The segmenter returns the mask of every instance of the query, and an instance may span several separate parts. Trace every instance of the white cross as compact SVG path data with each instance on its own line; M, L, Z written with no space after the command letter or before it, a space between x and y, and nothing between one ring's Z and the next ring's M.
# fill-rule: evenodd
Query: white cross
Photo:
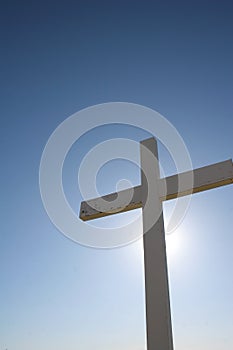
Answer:
M127 211L138 208L142 208L143 226L143 233L144 255L145 287L146 303L146 312L147 350L173 350L173 345L170 308L165 238L165 234L162 209L162 201L172 199L189 194L198 192L233 183L233 164L231 159L223 162L196 169L192 172L193 178L193 185L190 189L190 181L186 180L190 177L191 172L186 172L161 179L159 173L157 142L153 137L140 142L141 164L141 185L134 187L133 197L128 204L129 193L132 189L125 190L81 203L80 214L80 218L85 221ZM155 223L149 228L151 220L151 212L153 216L153 210L160 214ZM148 157L148 151L152 153L155 158ZM148 187L150 200L148 205L147 191ZM183 184L181 192L180 192L178 183ZM108 203L103 206L103 201L100 199L104 199ZM166 192L163 184L166 183Z

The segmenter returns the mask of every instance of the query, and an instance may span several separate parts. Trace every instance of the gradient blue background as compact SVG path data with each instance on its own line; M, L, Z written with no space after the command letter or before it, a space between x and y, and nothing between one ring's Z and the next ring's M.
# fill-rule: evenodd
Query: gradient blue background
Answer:
M145 350L145 321L142 252L141 241L121 249L109 250L96 250L80 246L61 235L50 222L42 205L38 182L39 162L45 143L55 128L68 116L85 107L109 101L124 101L138 103L155 109L172 122L184 139L195 167L224 160L233 157L233 69L233 6L231 1L213 1L46 1L14 1L2 3L0 13L1 33L1 146L2 156L1 179L2 194L1 198L0 275L0 349L16 350L58 350L62 349L103 350ZM232 254L233 238L232 225L233 221L232 186L194 195L189 211L182 224L172 236L172 243L168 245L168 258L175 350L228 350L233 348L233 301ZM100 128L86 135L72 149L64 168L64 186L68 197L77 212L81 198L77 190L77 171L80 160L91 147L102 140L113 137L128 137L138 141L146 137L145 132L121 126ZM128 164L116 161L102 169L97 181L101 193L115 190L115 183L121 178L129 178L134 185L140 182L139 171ZM169 158L161 146L160 155ZM164 204L165 214L170 204ZM167 172L173 172L167 164ZM176 243L180 249L174 250Z

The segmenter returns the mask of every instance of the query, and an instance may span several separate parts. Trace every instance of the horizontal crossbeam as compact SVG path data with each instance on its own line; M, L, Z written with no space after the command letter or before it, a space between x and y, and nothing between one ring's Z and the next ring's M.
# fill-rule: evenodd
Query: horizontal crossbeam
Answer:
M160 186L159 190L160 196L160 200L163 201L207 190L233 183L233 164L231 159L225 161L179 174L160 179ZM80 209L80 218L85 221L103 217L117 213L124 212L142 207L141 185L140 185L133 188L113 193L97 198L82 202ZM193 174L193 185L190 189L190 178ZM129 197L132 192L132 197L129 202Z

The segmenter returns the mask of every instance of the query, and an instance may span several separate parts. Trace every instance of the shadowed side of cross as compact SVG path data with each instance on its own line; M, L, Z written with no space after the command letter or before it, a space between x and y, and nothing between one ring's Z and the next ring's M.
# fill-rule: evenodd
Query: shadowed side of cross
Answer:
M145 280L146 312L147 346L147 350L172 350L173 346L169 296L166 254L165 237L162 208L162 201L172 199L190 194L199 192L233 183L233 164L231 159L222 162L164 178L160 178L159 171L157 143L154 137L140 142L141 164L141 185L137 186L132 189L128 189L98 198L89 200L81 203L80 214L80 218L85 221L94 219L117 213L124 212L138 208L142 208L143 227L144 260ZM155 216L155 211L157 216L155 222L151 223L151 218Z

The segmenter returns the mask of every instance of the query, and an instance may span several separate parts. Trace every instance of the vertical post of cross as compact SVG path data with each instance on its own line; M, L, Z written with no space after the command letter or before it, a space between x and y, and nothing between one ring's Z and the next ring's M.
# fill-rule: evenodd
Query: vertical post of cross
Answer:
M160 175L158 159L158 154L157 143L154 137L140 142L141 166L142 196L143 230L144 258L145 286L146 309L147 350L173 350L173 345L169 294L167 264L165 239L165 235L162 206L162 203L159 197L159 187L158 187Z

